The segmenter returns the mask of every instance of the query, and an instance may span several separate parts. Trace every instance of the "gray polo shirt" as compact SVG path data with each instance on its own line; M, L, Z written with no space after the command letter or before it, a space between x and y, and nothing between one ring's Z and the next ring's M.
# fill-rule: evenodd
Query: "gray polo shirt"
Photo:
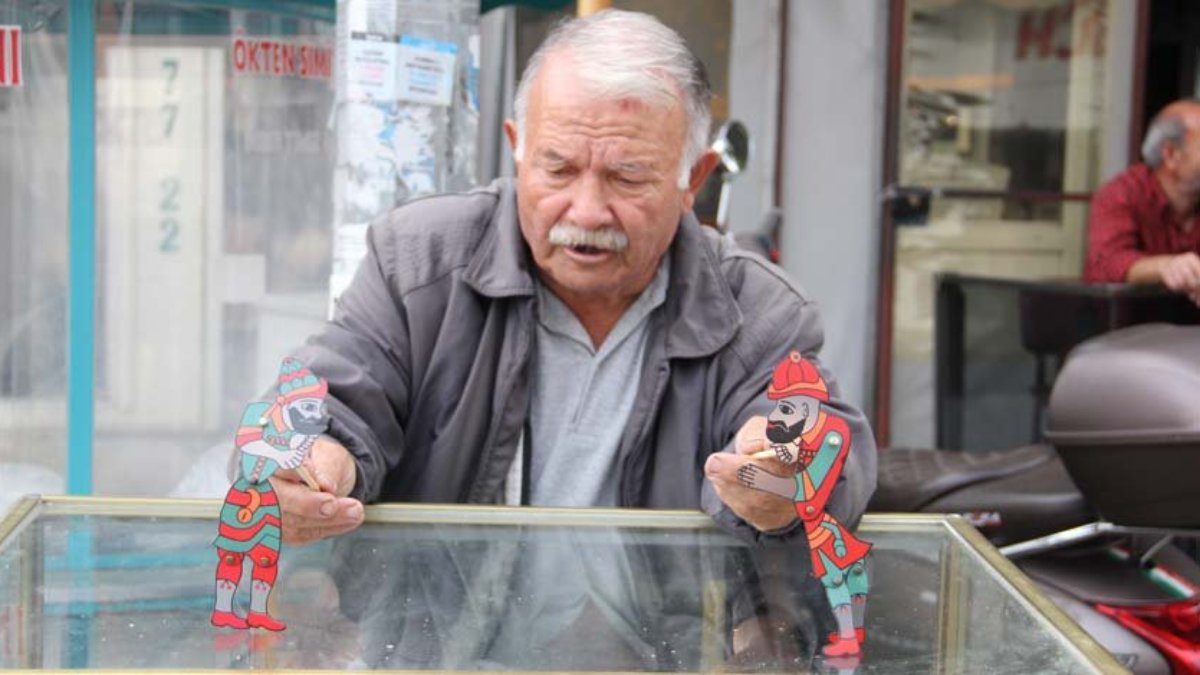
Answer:
M619 443L634 404L648 336L648 318L665 302L670 261L665 255L653 280L627 310L597 350L579 320L564 303L540 283L537 287L537 344L530 418L531 448L529 454L529 503L538 506L613 506L617 505L616 462Z

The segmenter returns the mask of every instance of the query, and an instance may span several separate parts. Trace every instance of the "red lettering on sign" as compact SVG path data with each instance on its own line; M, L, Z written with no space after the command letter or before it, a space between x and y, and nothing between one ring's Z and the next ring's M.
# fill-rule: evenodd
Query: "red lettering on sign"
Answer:
M295 47L293 44L282 44L283 61L285 68L285 73L289 75L296 75L295 52Z
M0 87L14 87L22 85L22 68L20 42L21 32L21 26L0 25Z
M1105 54L1105 39L1107 16L1107 9L1103 2L1096 0L1068 0L1061 5L1038 10L1028 10L1021 13L1018 26L1015 58L1019 60L1029 58L1031 50L1036 50L1033 58L1044 59L1052 57L1062 60L1069 60L1074 55L1101 57ZM1075 41L1072 45L1072 33Z
M332 48L271 40L261 40L247 39L239 36L234 39L232 45L232 57L235 73L263 74L273 76L298 76L304 78L329 78L332 74Z
M240 38L236 38L233 43L232 53L235 72L244 72L246 68L247 56L247 47L244 39Z
M315 48L315 58L316 62L315 77L319 77L329 79L332 75L333 52L331 48L321 47Z
M1018 30L1016 52L1016 60L1025 59L1031 46L1037 46L1037 58L1046 58L1051 53L1057 20L1055 8L1044 11L1026 11L1021 14ZM1040 16L1041 22L1040 28L1034 26Z

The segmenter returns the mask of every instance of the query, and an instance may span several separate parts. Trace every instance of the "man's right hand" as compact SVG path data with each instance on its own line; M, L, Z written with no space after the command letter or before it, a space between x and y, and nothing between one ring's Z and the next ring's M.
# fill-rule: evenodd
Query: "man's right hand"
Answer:
M1172 290L1194 295L1200 287L1200 256L1193 252L1187 252L1167 258L1161 268L1161 276L1163 284Z
M283 541L289 544L302 544L351 531L362 523L364 516L363 503L347 496L353 488L356 480L356 468L353 458L344 446L323 435L315 443L304 465L315 477L321 488L320 492L314 491L305 484L294 470L278 470L270 479L278 496L283 514Z

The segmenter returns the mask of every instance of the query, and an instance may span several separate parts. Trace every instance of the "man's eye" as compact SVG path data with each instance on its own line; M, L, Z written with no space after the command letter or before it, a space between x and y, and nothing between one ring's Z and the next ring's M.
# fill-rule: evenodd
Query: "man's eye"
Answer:
M636 187L644 183L644 181L632 178L620 176L617 176L615 180L620 185L626 187Z
M790 415L794 412L794 408L790 405L780 405L781 412L786 415Z

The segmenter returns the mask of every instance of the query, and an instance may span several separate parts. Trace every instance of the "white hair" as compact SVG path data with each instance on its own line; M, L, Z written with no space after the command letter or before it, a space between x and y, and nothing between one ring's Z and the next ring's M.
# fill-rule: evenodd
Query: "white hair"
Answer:
M1147 165L1153 168L1158 168L1163 163L1163 149L1166 143L1178 148L1182 145L1186 137L1186 125L1182 115L1177 112L1166 114L1161 113L1154 118L1147 131L1141 148L1143 159Z
M549 54L557 52L567 53L577 64L587 64L574 72L577 81L592 95L605 100L633 99L662 109L682 102L688 124L679 170L678 184L681 189L687 188L692 167L707 148L711 115L709 107L712 94L704 66L678 34L653 17L642 13L609 9L584 17L567 20L555 27L529 60L516 91L514 109L518 141L513 157L520 162L524 149L525 127L529 93Z

